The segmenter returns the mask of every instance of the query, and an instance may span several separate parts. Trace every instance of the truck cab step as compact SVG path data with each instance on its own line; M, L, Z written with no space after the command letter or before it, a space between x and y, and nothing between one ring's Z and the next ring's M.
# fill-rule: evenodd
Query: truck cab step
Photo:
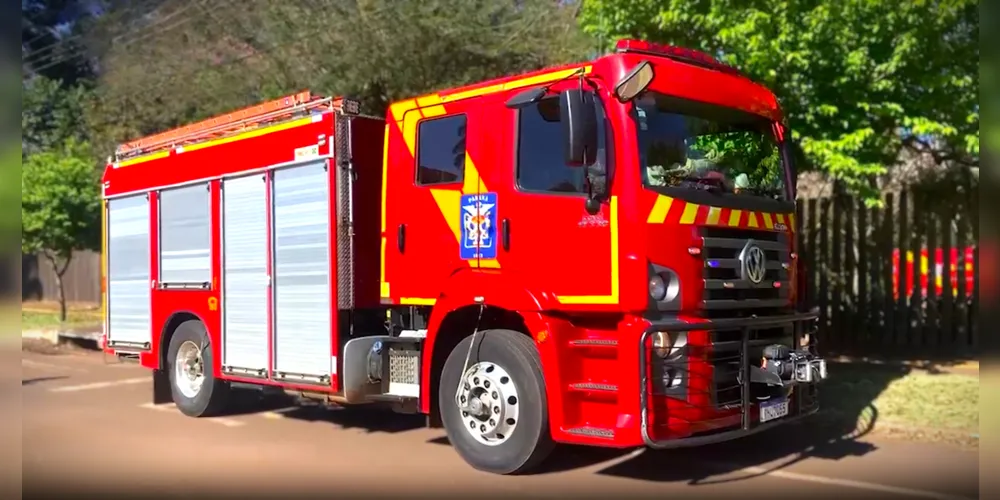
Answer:
M576 435L600 438L605 439L613 439L615 435L615 431L611 429L587 426L573 428L567 429L567 433Z

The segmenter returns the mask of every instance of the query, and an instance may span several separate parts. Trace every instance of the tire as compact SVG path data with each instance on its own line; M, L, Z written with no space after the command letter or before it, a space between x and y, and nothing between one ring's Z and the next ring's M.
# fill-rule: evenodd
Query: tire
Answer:
M478 365L483 379L475 383L485 384L490 380L504 387L513 387L513 392L509 389L494 400L498 405L484 411L494 415L493 411L503 407L495 414L501 416L516 415L515 426L502 429L510 434L498 437L492 445L479 440L486 439L482 433L473 434L470 428L485 421L471 421L474 416L464 415L456 399L456 390L463 379L463 369L473 337L468 337L460 342L449 355L443 368L438 390L440 415L449 440L460 456L475 469L496 474L511 475L528 473L541 464L551 453L555 446L550 433L547 400L539 355L531 338L519 332L508 330L487 330L475 335L475 343L468 362L470 369ZM501 426L511 422L510 418L498 419ZM510 396L515 394L516 404L510 405ZM502 427L496 426L497 433Z
M207 417L219 414L228 403L231 390L229 384L214 377L214 361L210 343L205 326L198 320L188 320L178 326L172 335L168 350L167 363L172 399L181 413L193 417ZM191 384L185 384L184 375L177 372L178 355L183 346L186 351L194 347L201 351L201 381L196 388Z

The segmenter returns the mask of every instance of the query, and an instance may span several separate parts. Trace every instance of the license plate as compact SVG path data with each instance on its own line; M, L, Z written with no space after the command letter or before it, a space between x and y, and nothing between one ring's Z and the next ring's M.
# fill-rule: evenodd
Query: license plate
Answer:
M760 422L762 423L780 418L786 416L789 412L789 402L785 398L776 399L760 403Z

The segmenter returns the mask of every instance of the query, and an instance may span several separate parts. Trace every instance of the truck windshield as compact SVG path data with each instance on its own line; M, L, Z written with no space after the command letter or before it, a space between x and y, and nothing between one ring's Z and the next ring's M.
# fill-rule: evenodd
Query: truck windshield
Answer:
M646 186L685 189L695 189L735 196L750 196L781 200L786 199L783 171L782 156L771 129L771 122L765 118L735 109L682 99L654 92L648 92L635 100L634 115L643 181Z

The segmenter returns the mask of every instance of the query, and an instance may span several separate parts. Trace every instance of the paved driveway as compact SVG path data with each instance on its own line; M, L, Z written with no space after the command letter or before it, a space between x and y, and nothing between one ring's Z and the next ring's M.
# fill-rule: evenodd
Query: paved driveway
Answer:
M361 494L401 496L435 496L454 492L474 496L510 493L523 497L623 497L655 495L661 498L740 497L798 498L861 496L871 497L952 499L978 498L978 453L945 447L889 441L820 438L809 427L797 427L708 448L663 452L641 451L621 452L571 448L562 451L546 473L522 477L501 477L481 473L466 466L447 444L442 431L422 428L423 418L357 409L288 408L286 401L258 401L252 397L233 415L210 419L189 419L169 406L150 405L150 376L138 366L118 364L96 352L76 351L55 355L21 353L23 491L26 497L45 492L70 490L82 494L140 492L146 495L223 494L249 498ZM13 379L17 363L4 362L4 379ZM5 405L18 397L5 384L1 398ZM5 484L16 477L8 467ZM11 351L4 358L17 359Z

